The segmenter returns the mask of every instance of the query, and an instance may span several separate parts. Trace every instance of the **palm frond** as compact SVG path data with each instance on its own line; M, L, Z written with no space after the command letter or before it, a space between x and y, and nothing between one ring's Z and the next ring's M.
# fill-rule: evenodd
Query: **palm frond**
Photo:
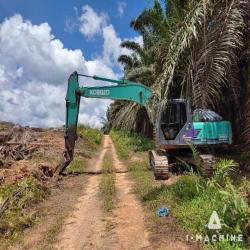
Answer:
M166 14L163 9L161 5L159 0L155 0L152 8L144 10L137 18L130 23L130 26L134 28L134 29L142 34L144 34L145 31L149 29L151 32L156 33L160 36L164 36L167 32L168 28L166 25Z
M118 58L118 62L120 63L127 68L132 68L133 64L133 58L131 56L127 55L120 55Z
M250 92L248 89L248 98L246 102L244 107L242 119L240 121L244 124L242 133L240 138L242 143L244 147L244 151L246 152L250 152ZM240 122L239 124L241 124Z
M229 181L229 176L230 172L233 172L238 165L238 164L233 161L234 160L226 159L222 159L216 164L214 174L213 172L213 177L207 182L208 186L215 186L220 187L225 184Z
M245 26L244 17L246 14L248 0L233 0L225 10L221 10L211 26L207 36L208 40L206 45L199 56L196 67L198 69L193 83L194 87L193 90L194 102L196 106L205 107L215 107L216 103L221 99L221 95L226 85L229 86L228 78L232 69L232 65L236 64L237 60L237 52L243 45L243 33Z
M146 85L149 86L153 84L154 73L154 69L153 65L145 66L147 65L142 65L142 66L134 68L129 71L128 72L126 76L127 79L135 81L142 82Z
M130 102L125 105L116 113L115 119L113 123L113 127L116 128L127 130L135 130L136 122L136 114L138 110L138 106L136 103Z
M159 52L163 56L162 61L164 61L163 70L162 74L160 74L157 80L157 93L160 97L161 100L166 100L168 94L169 88L173 81L175 70L178 65L182 53L188 46L189 48L193 39L197 39L199 26L200 27L203 21L203 17L205 14L204 3L209 7L210 1L208 0L201 0L194 5L192 9L187 15L183 21L182 26L176 33L173 37L169 46L167 50L167 54Z
M133 51L134 52L135 52L139 55L143 56L144 51L143 50L142 46L138 43L134 41L126 40L122 42L120 46L123 48L126 48Z
M131 27L136 31L137 31L142 34L144 33L145 27L149 25L151 22L151 15L150 10L147 9L143 11L136 19L131 21L130 26Z

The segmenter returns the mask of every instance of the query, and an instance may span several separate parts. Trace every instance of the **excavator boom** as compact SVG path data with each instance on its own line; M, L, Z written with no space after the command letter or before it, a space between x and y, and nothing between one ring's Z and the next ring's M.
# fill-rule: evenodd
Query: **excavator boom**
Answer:
M77 138L77 129L78 117L80 105L80 101L81 97L92 98L129 100L137 103L141 105L146 105L150 100L152 96L152 92L150 88L140 83L137 83L123 79L120 80L105 78L97 76L93 76L81 75L75 72L69 77L68 86L66 98L66 113L65 136L65 150L64 154L65 162L60 166L59 173L62 174L65 169L70 163L73 159L74 153L75 142ZM79 82L78 80L79 76L89 77L95 80L104 81L111 83L116 83L117 85L100 86L90 87L79 86Z

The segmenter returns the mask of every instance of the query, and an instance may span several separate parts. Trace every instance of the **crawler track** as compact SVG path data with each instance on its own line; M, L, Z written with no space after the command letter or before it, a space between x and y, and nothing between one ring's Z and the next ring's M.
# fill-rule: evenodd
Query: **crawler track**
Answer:
M165 180L169 178L169 164L167 156L161 153L154 150L150 150L152 151L149 151L149 158L150 168L153 169L154 175L157 180L160 179Z

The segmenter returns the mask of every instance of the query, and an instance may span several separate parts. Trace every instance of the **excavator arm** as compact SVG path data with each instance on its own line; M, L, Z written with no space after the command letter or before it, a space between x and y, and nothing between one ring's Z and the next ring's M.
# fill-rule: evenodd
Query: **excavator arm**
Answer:
M137 83L123 79L119 80L111 79L95 76L90 76L78 74L79 73L75 72L69 77L68 86L66 98L66 113L65 136L65 142L64 163L60 166L59 173L60 174L64 173L63 172L73 159L74 153L75 142L77 139L77 129L78 117L80 105L80 101L81 97L91 98L112 99L129 100L137 103L141 105L146 105L149 101L151 99L152 93L151 89L141 83ZM78 80L80 76L89 77L95 80L104 81L111 83L116 83L117 85L100 86L90 87L79 86L79 82Z

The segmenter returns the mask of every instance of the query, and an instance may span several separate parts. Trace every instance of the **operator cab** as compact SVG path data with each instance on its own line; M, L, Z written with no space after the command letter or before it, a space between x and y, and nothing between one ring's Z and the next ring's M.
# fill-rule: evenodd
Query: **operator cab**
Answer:
M181 130L187 122L187 112L186 101L185 101L181 99L173 99L175 100L170 100L167 105L166 108L162 109L161 116L160 124L160 128L165 140L175 140L177 136Z
M232 135L231 126L229 121L224 121L222 117L213 111L206 109L196 109L192 111L191 106L189 101L184 99L173 99L169 100L167 104L161 106L158 115L158 119L156 125L155 138L158 144L164 146L165 149L177 149L181 146L186 148L189 144L193 144L201 146L204 145L227 144L231 144L232 140Z

